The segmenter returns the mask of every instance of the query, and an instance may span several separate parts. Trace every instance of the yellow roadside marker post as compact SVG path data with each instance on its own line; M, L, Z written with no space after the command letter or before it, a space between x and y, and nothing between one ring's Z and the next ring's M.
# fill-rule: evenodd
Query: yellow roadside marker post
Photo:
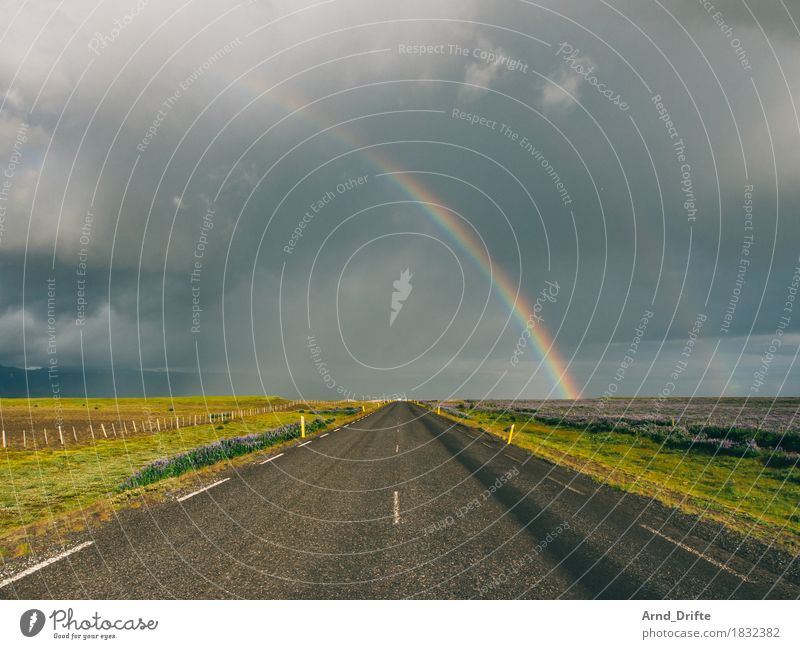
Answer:
M508 439L507 444L510 444L514 431L514 424L512 423L510 428L509 435Z
M437 406L437 414L439 415L441 414L441 410L439 406Z
M305 438L305 420L303 415L302 414L300 418L301 434L301 438Z
M362 412L365 412L365 405L362 404Z

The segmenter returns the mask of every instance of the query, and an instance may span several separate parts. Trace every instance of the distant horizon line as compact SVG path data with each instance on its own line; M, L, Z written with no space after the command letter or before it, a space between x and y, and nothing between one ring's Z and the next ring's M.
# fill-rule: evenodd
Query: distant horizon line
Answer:
M673 395L669 397L662 397L656 394L606 397L600 396L572 398L534 397L519 398L511 397L450 397L442 399L429 397L401 398L390 395L383 395L367 399L321 398L283 395L279 394L263 395L256 394L206 393L155 393L145 396L105 396L97 394L74 396L58 396L33 394L11 397L0 396L0 400L90 400L94 399L113 400L141 400L170 398L174 399L195 398L213 399L218 398L245 399L280 399L289 401L320 402L336 402L413 401L438 402L442 403L455 401L474 402L502 401L509 402L519 402L540 401L544 402L563 401L595 401L606 400L621 401L657 399L667 401L692 401L714 399L748 399L754 401L785 399L800 399L800 395L769 395L749 396L745 394L737 395Z

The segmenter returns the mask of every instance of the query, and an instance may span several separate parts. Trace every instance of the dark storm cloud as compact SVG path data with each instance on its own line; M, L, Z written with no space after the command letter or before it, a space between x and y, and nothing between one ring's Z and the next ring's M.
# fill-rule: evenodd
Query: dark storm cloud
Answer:
M382 172L409 169L435 199L464 217L479 233L492 261L530 304L548 280L559 282L559 298L548 304L543 323L578 384L601 394L624 357L644 311L654 311L622 391L658 392L666 382L699 315L706 319L677 392L714 391L747 392L782 319L798 262L796 225L790 218L798 209L796 82L798 45L788 3L750 4L769 42L742 2L716 2L712 12L699 3L583 2L554 3L330 3L305 10L294 3L256 3L233 9L222 2L193 13L149 4L134 15L127 4L26 7L0 47L0 83L6 91L0 119L0 164L16 160L0 226L0 364L42 365L48 360L48 278L56 277L58 357L63 366L80 364L80 330L85 337L84 362L91 367L197 368L247 376L234 387L248 391L271 392L300 389L313 396L407 392L423 384L423 394L547 395L554 385L536 349L529 345L519 366L508 362L523 331L469 247ZM793 313L766 377L774 391L790 368L800 314ZM393 283L405 268L411 268L413 289L396 321L389 327ZM744 212L747 185L753 185L751 221ZM359 176L368 180L339 192L338 187Z

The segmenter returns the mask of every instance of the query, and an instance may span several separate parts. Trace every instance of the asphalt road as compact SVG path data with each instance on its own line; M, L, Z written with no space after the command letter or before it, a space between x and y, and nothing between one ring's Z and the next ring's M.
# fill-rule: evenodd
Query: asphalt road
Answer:
M117 519L87 533L84 547L0 588L1 598L497 598L797 598L800 594L798 562L775 549L642 498L605 487L580 474L533 457L519 449L404 402L397 401L346 427L286 449L265 464L263 454L248 464L210 477L199 475L194 489L215 485L190 497L120 514Z

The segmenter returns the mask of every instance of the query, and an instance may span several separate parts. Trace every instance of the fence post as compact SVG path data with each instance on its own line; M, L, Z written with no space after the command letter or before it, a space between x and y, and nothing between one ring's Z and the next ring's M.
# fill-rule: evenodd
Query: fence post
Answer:
M2 430L2 445L4 449L6 446L6 435L5 430Z
M78 441L77 438L76 431L74 426L72 426L73 436L73 437L76 442Z
M23 428L23 446L24 448L27 446L26 441L26 432Z
M90 424L90 434L93 441L95 438L95 437L92 424Z
M45 445L48 445L48 440L47 435L46 428L44 428L44 435Z
M58 425L58 429L60 441L61 444L64 445L64 440L63 436L62 427L61 425Z
M101 428L105 439L106 437L107 439L107 433L104 424L105 423L101 423Z

